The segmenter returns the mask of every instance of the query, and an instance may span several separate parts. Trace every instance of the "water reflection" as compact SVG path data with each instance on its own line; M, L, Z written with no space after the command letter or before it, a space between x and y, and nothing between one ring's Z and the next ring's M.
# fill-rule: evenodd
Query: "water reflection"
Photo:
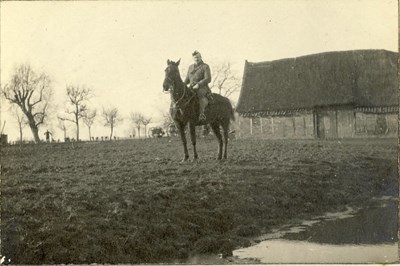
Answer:
M263 241L254 246L234 251L234 256L241 258L254 258L258 259L263 263L388 263L398 261L397 226L397 222L398 212L396 199L377 200L375 205L363 210L356 211L350 208L343 212L332 214L327 214L309 221L305 221L298 225L277 230L267 235L263 236Z
M285 239L296 240L305 240L318 243L327 244L377 244L397 242L397 202L392 201L390 202L386 202L377 207L360 210L356 215L350 216L344 219L329 219L319 223L314 224L310 229L295 234L289 233L284 236Z

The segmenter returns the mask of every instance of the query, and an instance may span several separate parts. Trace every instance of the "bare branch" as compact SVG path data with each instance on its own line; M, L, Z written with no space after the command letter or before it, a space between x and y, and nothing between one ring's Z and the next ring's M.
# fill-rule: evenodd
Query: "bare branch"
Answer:
M91 90L83 86L78 86L68 85L66 88L67 98L68 96L68 102L71 109L67 109L66 112L67 114L72 116L72 118L67 118L64 120L74 122L76 126L76 139L79 140L79 120L85 117L88 110L86 103L92 97Z
M113 133L113 130L120 121L122 121L122 119L119 114L117 108L113 107L114 108L106 109L103 108L102 116L103 116L105 122L105 126L106 126L110 127L110 141Z
M240 85L238 85L239 78L236 75L232 70L231 63L229 62L223 62L225 63L220 63L215 66L212 73L213 79L212 83L211 88L215 88L219 91L217 92L223 95L223 96L228 97L232 95L232 94L240 89Z
M143 125L146 126L151 122L152 118L143 118L142 121Z
M141 113L135 112L137 113L131 113L130 117L133 123L140 127L141 123L142 124L144 117Z
M59 117L60 120L63 121L68 121L74 123L75 123L75 120L74 120L67 118L63 117Z
M93 124L96 116L97 115L97 111L95 110L91 111L87 111L84 115L83 118L83 122L84 122L86 126L90 128Z

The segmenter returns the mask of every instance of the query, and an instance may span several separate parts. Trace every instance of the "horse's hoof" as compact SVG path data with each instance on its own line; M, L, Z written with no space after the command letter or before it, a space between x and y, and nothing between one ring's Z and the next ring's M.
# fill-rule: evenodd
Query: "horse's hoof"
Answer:
M184 163L188 161L189 157L186 157L182 159L181 162L182 163Z

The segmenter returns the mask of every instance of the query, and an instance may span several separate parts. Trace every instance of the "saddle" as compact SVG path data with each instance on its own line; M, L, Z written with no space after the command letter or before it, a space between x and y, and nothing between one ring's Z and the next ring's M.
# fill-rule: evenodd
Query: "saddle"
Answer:
M208 90L205 96L208 100L208 105L212 104L213 102L214 104L214 99L213 94L211 90L211 89L208 88ZM195 91L191 85L190 87L190 91L193 96L196 95L197 95L196 89Z

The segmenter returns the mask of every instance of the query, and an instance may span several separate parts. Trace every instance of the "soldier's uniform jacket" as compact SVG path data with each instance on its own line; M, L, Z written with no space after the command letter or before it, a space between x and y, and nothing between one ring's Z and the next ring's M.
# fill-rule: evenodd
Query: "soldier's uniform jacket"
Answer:
M208 83L212 82L211 81L211 75L209 66L203 62L200 62L198 65L194 64L189 66L188 72L186 78L184 82L186 84L190 84L193 86L197 84L199 84L199 89L204 88L208 90L209 90Z

